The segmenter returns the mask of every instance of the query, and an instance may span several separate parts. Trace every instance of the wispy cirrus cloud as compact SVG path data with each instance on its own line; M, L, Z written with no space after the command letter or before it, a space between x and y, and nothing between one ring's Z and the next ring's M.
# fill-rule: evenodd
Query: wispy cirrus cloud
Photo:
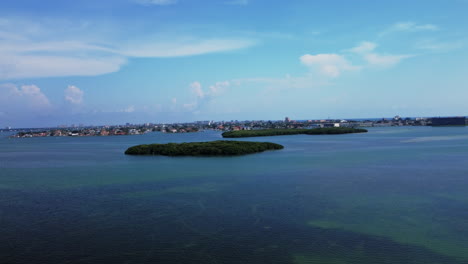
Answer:
M56 27L50 24L43 24L39 21L34 23L27 20L21 20L15 19L11 20L3 19L0 24L0 80L27 78L73 76L93 76L116 72L132 58L156 58L190 56L231 51L251 47L258 41L251 37L220 37L192 36L185 34L179 34L185 37L177 37L177 34L166 35L157 33L136 35L128 41L124 33L119 31L106 33L97 32L92 38L93 25L83 25L79 23L74 27L69 25L69 31L61 27L59 22ZM73 34L67 32L72 30Z
M409 58L414 57L414 55L398 55L382 54L370 53L364 55L365 60L367 61L369 65L373 66L386 67L390 67L396 65L402 61L403 60Z
M235 5L244 6L249 4L249 0L233 0L225 2L225 4L230 5Z
M440 29L437 25L431 24L419 24L412 22L400 22L395 24L390 27L390 30L395 31L405 31L409 32L426 31L436 31Z
M440 27L434 24L419 24L414 22L408 21L404 22L398 22L390 26L379 34L380 37L387 35L391 33L404 32L431 32L440 30Z
M454 50L456 50L462 48L467 45L466 44L466 40L441 41L432 39L428 39L424 40L421 40L416 43L415 48L425 51L434 52L448 52Z
M116 53L131 57L174 57L198 55L221 52L246 48L256 44L256 40L244 39L212 39L192 38L188 39L174 40L170 42L166 41L148 41L142 44L136 43L125 44L115 50Z
M349 51L359 54L365 54L371 52L373 52L377 46L377 44L372 42L367 41L363 41L358 45L350 49Z
M394 66L399 63L403 60L409 58L414 57L414 55L408 54L386 54L378 53L374 50L379 46L375 43L367 41L365 41L350 49L349 51L359 55L367 62L367 65L363 67L370 67L374 66L379 67L389 67Z
M176 4L179 1L177 0L134 0L134 2L139 4L148 6L151 5L165 6L170 5Z
M86 57L63 56L51 55L47 56L29 55L22 54L19 50L17 54L8 54L0 53L0 79L40 78L45 77L80 76L93 76L105 74L117 71L126 63L126 58L119 56L105 56L100 58Z

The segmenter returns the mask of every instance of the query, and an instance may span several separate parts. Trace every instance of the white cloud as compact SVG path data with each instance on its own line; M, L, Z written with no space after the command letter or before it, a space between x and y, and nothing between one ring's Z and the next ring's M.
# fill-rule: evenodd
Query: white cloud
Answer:
M365 59L370 65L384 67L390 67L395 65L399 63L404 59L409 58L414 56L412 55L382 55L374 53L369 53L371 54L365 54L364 57Z
M0 44L0 79L11 79L45 77L80 76L93 76L116 72L132 57L151 58L174 57L189 56L230 51L249 47L255 44L255 41L239 39L192 39L181 41L165 41L149 40L144 44L137 43L123 44L119 47L110 48L106 45L94 45L83 42L58 42L16 43L10 40L10 44ZM73 54L80 54L79 57Z
M398 32L420 32L437 31L441 29L436 25L432 24L419 24L412 22L408 21L410 22L398 22L392 25L378 35L380 36L384 36L391 33Z
M146 44L134 43L124 46L119 50L115 50L120 54L131 57L175 57L197 55L212 53L222 52L241 49L255 45L256 42L252 40L242 39L192 39L188 40L175 40L171 42L154 40L155 41L147 41Z
M330 77L338 77L342 72L347 71L357 70L360 68L353 65L347 60L342 56L337 54L320 54L314 55L306 54L300 57L301 62L305 65L315 69L318 69L321 74Z
M190 84L190 87L193 93L199 98L203 98L205 95L204 91L202 89L201 83L196 81Z
M219 95L225 91L230 85L229 81L225 81L221 82L216 82L216 84L209 87L209 92L208 94L212 96L216 96Z
M175 0L135 0L136 3L144 5L158 5L160 6L169 5L175 4L179 1Z
M195 112L208 103L223 94L227 89L231 85L229 81L224 81L218 82L208 87L208 91L204 91L201 83L197 81L193 81L195 82L190 83L189 88L190 86L191 93L195 95L195 98L193 102L183 104L182 106L184 110L189 111Z
M465 45L464 41L441 42L435 40L423 40L416 44L416 48L419 49L434 52L446 52L454 50L459 49L465 46Z
M0 84L0 111L6 113L14 114L21 113L34 113L49 110L51 106L49 99L44 95L39 87L33 84L29 85L25 85L17 86L13 84Z
M413 57L415 55L404 55L384 54L380 54L375 52L375 50L378 45L372 42L364 41L357 46L349 50L350 51L359 55L369 64L366 66L389 67L393 66L399 63L403 60L407 58Z
M177 97L176 99L175 97L171 99L172 104L175 104L173 105L177 104Z
M209 86L208 91L203 91L201 83L197 81L195 81L190 84L190 88L193 94L195 94L197 98L201 99L206 98L210 98L215 97L220 95L230 86L230 82L228 81L217 82L213 85Z
M249 0L233 0L231 1L224 2L227 4L230 5L247 5L249 4Z
M65 94L64 97L65 101L66 101L74 105L77 105L82 104L84 92L76 86L71 85L69 86L68 86L64 93Z
M125 64L126 60L125 58L117 57L105 57L97 58L87 57L83 58L62 56L43 56L25 55L20 53L9 55L0 52L0 79L12 79L27 78L50 77L75 76L94 76L114 72L119 70L121 66Z
M108 47L101 45L91 44L81 41L34 41L23 39L20 41L13 42L11 38L6 38L7 41L4 43L0 43L0 49L3 52L14 52L21 51L24 53L32 53L39 54L42 52L46 53L53 51L60 54L61 53L73 52L78 50L84 52L84 51L99 52L118 53L117 51Z
M132 105L131 105L126 108L122 110L122 112L127 113L131 113L135 112L135 107Z
M366 41L362 42L357 46L349 50L352 52L360 54L372 52L377 46L378 45L372 42L371 42Z
M395 31L405 31L409 32L426 31L435 31L439 30L439 27L435 25L431 24L417 24L413 22L400 22L395 24L390 27L390 30Z
M152 58L189 56L230 51L249 47L256 44L256 40L249 38L216 38L191 36L187 34L170 33L158 34L157 30L150 35L144 34L129 37L127 32L115 26L110 29L100 31L93 28L93 24L54 23L41 21L22 20L17 18L3 21L0 25L0 80L28 78L75 76L95 76L115 72L125 65L128 60L135 57Z
M22 85L18 90L17 87L14 91L18 96L22 97L27 98L27 100L31 102L33 105L43 107L49 107L50 103L47 97L41 92L40 88L35 85Z

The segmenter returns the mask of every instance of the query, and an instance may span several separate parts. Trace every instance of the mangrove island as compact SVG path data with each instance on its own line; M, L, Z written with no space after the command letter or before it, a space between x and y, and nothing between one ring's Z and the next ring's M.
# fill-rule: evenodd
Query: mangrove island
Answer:
M231 131L222 133L223 138L230 138L253 137L270 136L289 135L293 135L304 134L308 135L341 134L358 133L362 133L369 132L365 129L358 128L340 127L334 127L330 128L324 128L302 129L271 129L249 130L245 130Z
M153 155L176 156L233 156L249 154L266 151L267 150L274 150L283 149L284 147L278 144L267 142L232 141L222 140L217 141L205 142L178 143L156 144L139 145L128 148L124 153L128 155Z

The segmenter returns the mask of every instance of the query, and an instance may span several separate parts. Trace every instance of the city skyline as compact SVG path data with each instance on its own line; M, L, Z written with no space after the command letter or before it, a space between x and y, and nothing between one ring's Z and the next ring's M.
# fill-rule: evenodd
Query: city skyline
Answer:
M395 115L418 117L467 115L465 100L468 96L466 85L468 80L467 21L464 11L468 6L468 2L463 0L374 3L367 1L307 1L275 2L260 0L195 1L173 0L59 1L5 0L0 5L0 127L39 127L81 123L90 125L159 122L187 122L199 120L274 120L288 116L299 119L391 117Z

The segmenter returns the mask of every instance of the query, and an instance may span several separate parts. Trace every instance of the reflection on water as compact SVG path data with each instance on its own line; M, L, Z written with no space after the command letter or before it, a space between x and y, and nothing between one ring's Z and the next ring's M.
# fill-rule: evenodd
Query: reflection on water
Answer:
M0 139L0 259L9 263L304 263L468 263L468 223L468 168L464 165L468 157L468 143L464 138L468 133L467 128L416 128L374 128L367 134L328 136L312 136L302 135L251 139L276 142L285 146L284 150L231 158L198 158L130 157L121 154L128 146L144 143L198 141L219 139L219 133L207 132L192 134L154 134L127 137ZM409 144L402 141L429 137L450 137L456 139L443 141L415 141Z

